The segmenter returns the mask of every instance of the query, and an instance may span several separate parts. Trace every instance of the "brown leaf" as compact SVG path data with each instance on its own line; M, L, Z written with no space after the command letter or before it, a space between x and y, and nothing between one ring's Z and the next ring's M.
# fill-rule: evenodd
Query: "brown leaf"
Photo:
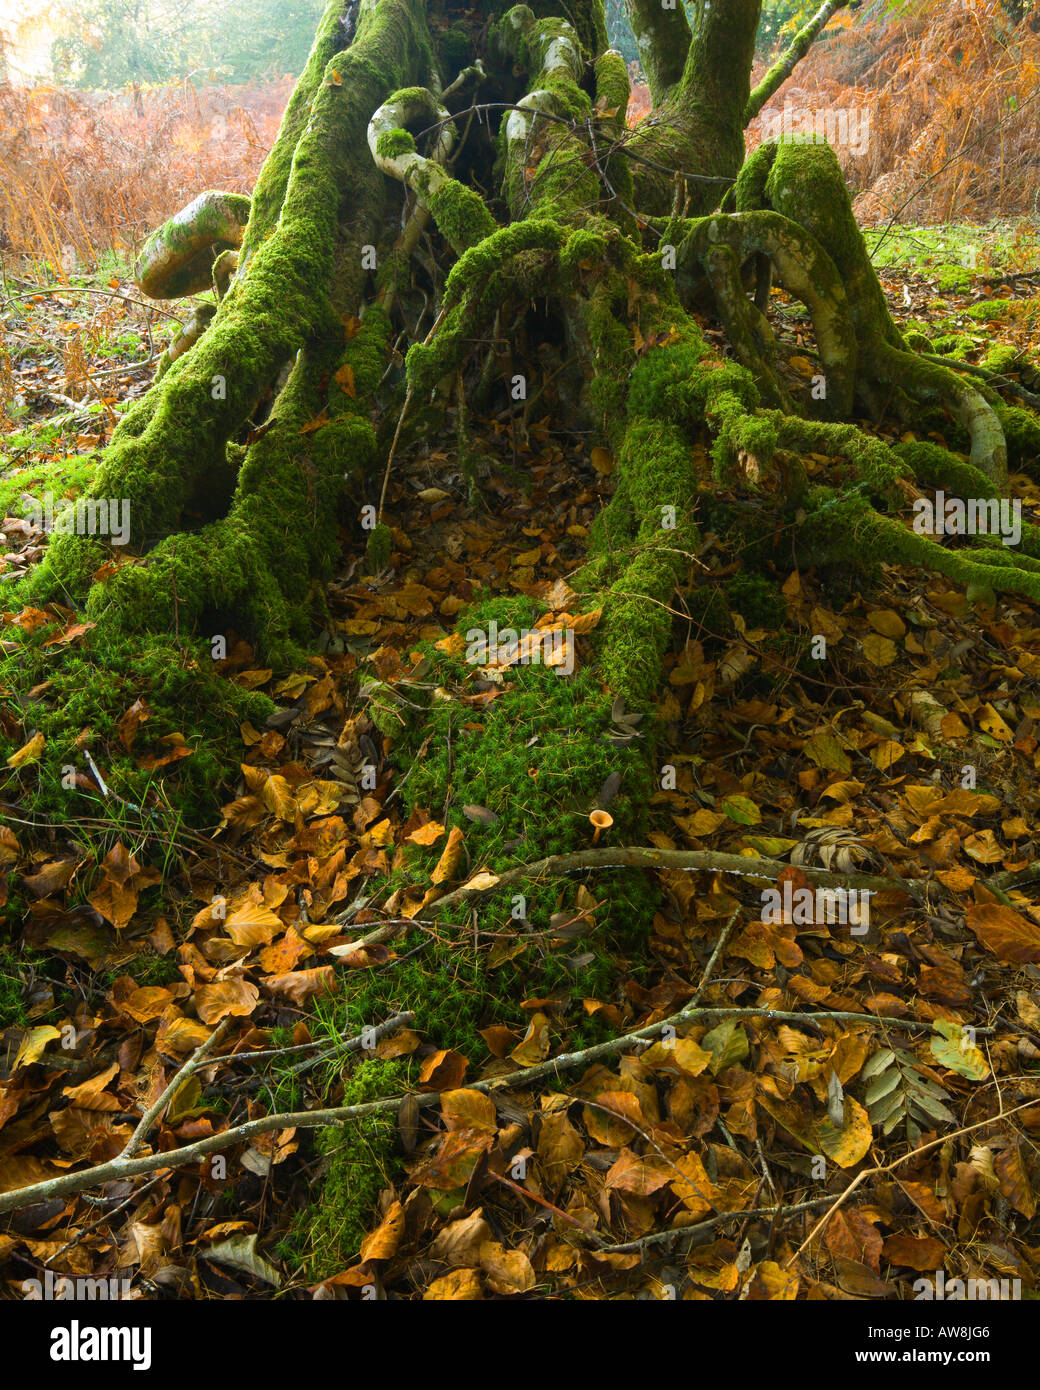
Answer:
M521 1067L529 1067L545 1059L548 1054L550 1045L549 1020L545 1014L535 1013L532 1017L525 1037L509 1054Z
M362 1241L360 1253L362 1260L389 1260L396 1254L404 1234L406 1220L403 1206L400 1201L395 1200L391 1205L378 1228Z
M791 1301L796 1298L800 1281L799 1275L772 1261L764 1261L756 1268L748 1290L748 1300Z
M598 1096L596 1108L586 1104L583 1111L583 1120L587 1133L597 1142L611 1148L619 1148L631 1142L637 1134L646 1129L647 1123L636 1095L629 1091L605 1091Z
M665 1161L656 1155L641 1158L629 1149L623 1149L618 1158L604 1177L604 1186L644 1197L649 1196L663 1187L676 1175Z
M7 825L0 825L0 865L9 865L17 861L21 853L20 845L13 831Z
M197 1021L170 1010L164 1015L155 1039L156 1052L166 1052L181 1056L193 1051L208 1039L210 1031Z
M475 1170L494 1142L494 1137L488 1133L469 1130L456 1130L445 1133L430 1159L412 1172L412 1184L444 1191L453 1191L467 1186Z
M1040 961L1040 927L1011 908L999 903L982 903L969 906L966 911L966 922L981 944L1004 964L1023 964Z
M261 984L266 993L285 996L300 1007L314 996L321 994L337 995L340 987L335 968L328 965L266 977Z
M491 1228L482 1215L482 1208L478 1208L471 1214L453 1222L442 1229L435 1238L430 1248L430 1257L454 1266L470 1266L479 1261L481 1246L492 1238Z
M514 1032L503 1025L492 1025L480 1030L480 1035L484 1040L493 1056L498 1059L504 1058L512 1046L516 1045L517 1039Z
M715 1202L714 1190L700 1157L693 1151L675 1160L675 1167L683 1174L683 1181L673 1177L671 1188L682 1201L687 1210L695 1216L701 1216L711 1210Z
M62 890L67 886L76 868L76 859L65 859L44 864L42 868L32 875L23 875L22 881L36 897L44 897Z
M497 1241L487 1241L481 1246L479 1254L480 1264L486 1275L489 1287L496 1293L507 1296L526 1292L535 1286L535 1275L528 1256L520 1250L508 1251Z
M435 821L430 821L405 837L406 841L423 847L427 847L435 843L445 832L445 826Z
M283 924L280 918L266 906L255 902L248 901L241 906L226 920L225 927L227 934L236 945L251 949L259 944L268 945L275 935L283 930Z
M240 978L231 978L198 986L195 992L196 1007L200 1020L211 1025L218 1023L227 1016L249 1016L255 1008L259 998L259 991L252 983Z
M832 1255L864 1266L876 1274L879 1269L879 1261L883 1243L875 1228L862 1214L854 1209L836 1211L825 1228L825 1242Z
M7 758L7 765L13 769L19 768L29 763L38 761L43 751L45 744L45 736L41 733L36 733L23 747Z
M258 957L261 968L269 974L276 975L291 972L297 963L311 953L313 948L299 935L294 926L290 926L282 938L260 951Z
M565 1111L543 1116L539 1133L537 1151L547 1185L552 1192L558 1190L567 1174L581 1161L584 1153L584 1145L580 1136L570 1121Z
M129 752L140 725L151 717L152 711L144 699L139 698L127 710L118 724L118 730L120 741L125 749Z
M1017 1142L995 1155L994 1165L1002 1193L1015 1209L1028 1219L1032 1220L1036 1210L1036 1202L1029 1175L1022 1157L1021 1151Z
M432 1054L423 1061L419 1076L419 1090L427 1092L446 1092L458 1089L468 1067L468 1059L456 1051L450 1050L441 1050Z
M88 902L108 921L119 931L126 927L136 911L138 895L134 887L121 885L112 879L105 879L97 889L88 896Z
M113 1063L110 1067L101 1071L80 1085L64 1087L62 1092L69 1100L71 1104L85 1109L102 1110L122 1110L122 1105L116 1096L105 1093L105 1089L119 1071L119 1063Z
M121 976L112 985L112 1004L122 1013L143 1024L161 1016L172 1003L174 996L169 988L140 986L129 976Z
M431 876L431 882L435 885L450 881L454 877L462 857L464 836L460 827L452 827L446 843L439 860Z
M458 1269L433 1281L422 1297L424 1301L475 1301L482 1300L484 1296L479 1270L474 1269Z
M498 1128L496 1108L490 1097L472 1089L459 1089L446 1092L442 1095L441 1108L446 1128L452 1130L465 1128L497 1134Z
M905 1266L921 1272L942 1269L946 1252L943 1243L935 1237L930 1236L918 1237L896 1232L884 1240L883 1253L886 1259L893 1265Z

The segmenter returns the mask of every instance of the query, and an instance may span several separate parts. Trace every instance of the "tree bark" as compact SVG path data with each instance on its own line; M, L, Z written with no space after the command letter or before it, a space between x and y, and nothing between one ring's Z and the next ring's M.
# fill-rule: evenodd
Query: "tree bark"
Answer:
M473 343L520 334L536 297L551 305L571 401L618 459L616 495L592 533L587 564L575 583L604 616L597 634L599 668L611 694L645 710L655 695L675 594L693 582L698 500L748 478L743 460L754 458L758 482L783 472L785 504L804 510L797 541L806 560L898 559L1010 592L1040 595L1040 538L1027 526L1018 559L986 545L951 552L895 519L909 482L927 481L998 497L1007 481L1007 424L1020 462L1039 434L1034 418L1008 408L993 391L911 351L893 321L855 221L839 164L828 146L772 141L745 158L743 128L749 112L781 81L836 7L828 0L753 96L749 85L761 0L697 5L691 29L681 11L638 0L629 4L656 106L634 133L625 128L629 81L620 55L608 50L602 0L540 0L532 6L494 3L483 22L435 0L331 0L248 208L212 191L155 235L141 265L155 294L199 284L212 258L220 303L197 316L156 385L121 421L90 492L130 501L132 553L115 553L95 537L58 536L20 596L80 602L97 627L89 639L100 652L115 639L169 633L197 642L201 669L213 634L240 631L272 665L298 659L322 611L321 581L337 558L342 508L377 496L391 435L408 447L409 429L436 430L460 381L465 399L505 390L493 358ZM819 345L821 395L797 401L780 373L767 296L773 275L808 305ZM852 412L890 408L907 420L928 409L964 432L968 463L931 444L884 447L847 423ZM808 493L793 458L808 448L842 453L845 482ZM737 360L719 357L691 313L708 305L722 319ZM692 447L706 433L713 453L714 478L694 470ZM411 259L423 227L435 234L436 267ZM369 559L388 560L391 533L380 526ZM404 379L389 360L393 341L407 345ZM522 374L536 379L535 342Z

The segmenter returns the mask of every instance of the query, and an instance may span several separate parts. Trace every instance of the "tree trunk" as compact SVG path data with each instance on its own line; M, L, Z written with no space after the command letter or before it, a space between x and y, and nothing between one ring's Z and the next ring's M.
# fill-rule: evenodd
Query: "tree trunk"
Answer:
M645 713L656 690L677 594L695 585L699 506L724 525L736 490L801 513L796 542L805 562L897 559L990 587L1040 597L1040 538L1027 526L1017 562L1000 545L953 551L909 530L894 515L915 480L993 497L1006 487L1008 441L1018 464L1038 443L1035 419L1005 406L993 390L913 353L892 321L860 235L837 160L827 145L768 141L745 160L743 127L754 100L749 83L761 0L696 6L692 32L681 8L630 0L630 12L656 109L634 133L624 125L629 83L622 57L608 48L602 0L540 0L531 6L492 4L479 24L473 11L432 0L331 0L250 204L210 192L154 235L139 272L152 294L179 295L215 279L220 305L192 322L151 391L124 416L91 489L94 496L129 499L132 552L115 554L97 538L58 536L21 597L84 603L94 651L142 633L195 640L203 665L214 635L244 633L272 665L298 658L322 611L322 583L337 557L344 500L375 508L392 437L441 421L456 391L506 399L509 385L479 341L519 335L534 300L549 304L572 402L618 459L616 495L591 535L588 562L577 583L589 609L599 607L597 684L586 705L609 731L614 698ZM809 308L821 360L812 399L797 399L782 377L766 308L773 278ZM932 444L885 447L847 422L855 410L879 416L886 407L909 420L929 410L971 449L968 463ZM618 756L631 779L622 821L633 827L650 786L649 739L624 743ZM568 806L588 806L610 761L594 755L569 776ZM835 485L808 489L796 458L806 449L835 458ZM690 312L713 305L737 359L718 356ZM440 275L409 259L426 225L435 230ZM353 529L375 564L390 559L390 532ZM542 714L511 718L510 748L521 748ZM821 26L817 23L767 81L771 91ZM584 835L571 815L553 848L568 849ZM532 343L515 370L534 383L540 372ZM391 344L409 340L404 377L392 367ZM696 465L706 441L714 469Z
M635 869L587 887L542 871L494 885L515 866L584 849L612 816L611 844L642 843L647 805L676 769L660 769L651 714L676 611L714 611L718 587L698 594L702 529L739 536L745 564L769 563L778 533L794 537L796 560L858 572L882 558L932 568L961 581L1040 598L1040 532L1026 525L1017 557L985 535L974 548L948 549L898 519L917 482L984 499L1004 492L1008 462L1036 463L1040 425L990 389L916 354L893 323L866 251L835 154L827 145L767 141L745 159L743 134L760 0L698 4L693 23L654 0L629 1L656 109L634 133L625 128L629 81L622 57L608 49L601 0L552 0L469 9L427 0L332 0L248 208L212 190L152 237L138 269L151 294L178 295L214 280L220 305L195 315L150 392L123 417L91 490L94 497L129 499L133 542L129 555L88 536L57 536L19 598L80 603L95 626L84 640L89 661L133 674L131 700L152 687L181 702L190 729L200 708L227 703L228 683L203 674L234 630L250 639L265 665L298 659L323 612L323 582L340 554L340 523L376 570L393 561L393 535L381 521L383 474L390 454L438 431L451 405L505 406L518 376L532 392L558 377L561 408L617 458L615 494L592 530L568 626L592 628L595 659L568 679L537 663L511 668L505 690L478 710L461 701L492 629L533 627L540 609L526 598L498 598L471 608L406 680L362 688L371 718L392 743L406 809L426 808L464 834L470 872L485 871L481 919L508 942L496 960L475 946L454 902L439 929L401 939L401 960L420 950L419 971L351 971L350 1019L376 1022L405 1007L435 1045L481 1056L477 1025L516 1017L517 1001L562 992L603 1001L619 976L604 961L617 948L636 975L660 896ZM820 360L810 394L787 384L768 310L773 279L808 307ZM47 755L60 770L83 723L115 742L125 697L87 709L73 662L47 678L75 712ZM937 424L969 460L927 442L887 446L849 421L886 412ZM421 891L387 881L377 897L391 924L439 914ZM407 848L407 879L427 882L438 851ZM733 355L713 347L694 312L721 320ZM829 458L827 482L810 487L802 455ZM505 339L514 346L508 372L486 344ZM429 231L437 262L412 254ZM586 934L571 957L553 947Z

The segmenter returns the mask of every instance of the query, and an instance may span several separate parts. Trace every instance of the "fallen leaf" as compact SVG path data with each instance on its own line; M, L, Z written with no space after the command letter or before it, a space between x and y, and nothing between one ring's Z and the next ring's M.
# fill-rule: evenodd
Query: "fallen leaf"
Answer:
M999 903L985 903L968 906L965 915L967 924L982 945L999 960L1007 964L1023 964L1040 961L1040 927L1011 908Z

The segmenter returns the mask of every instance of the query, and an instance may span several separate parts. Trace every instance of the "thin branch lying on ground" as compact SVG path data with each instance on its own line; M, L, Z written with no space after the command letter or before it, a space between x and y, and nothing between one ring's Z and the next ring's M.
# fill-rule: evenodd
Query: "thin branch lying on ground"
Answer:
M926 879L906 879L863 873L840 874L814 865L798 865L766 858L713 851L668 850L637 846L585 850L546 858L513 868L497 876L486 874L475 884L471 881L426 904L439 910L468 896L483 894L520 880L554 876L591 868L639 868L655 870L668 869L691 872L721 872L776 881L784 870L796 867L813 883L822 886L877 892L897 890L918 898L933 881ZM1019 886L1040 877L1039 860L1024 870L997 873L980 883L998 895L1006 888Z
M928 1150L951 1142L956 1138L1005 1119L1021 1110L1037 1106L1035 1097L1007 1111L1002 1110L994 1116L959 1129L918 1147L887 1164L862 1170L836 1199L813 1228L802 1244L789 1258L786 1263L788 1269L835 1213L867 1177L886 1174L911 1159L916 1158Z
M611 1254L642 1253L658 1245L678 1243L685 1239L694 1239L703 1234L709 1233L728 1220L790 1216L816 1209L833 1199L827 1195L789 1206L781 1206L720 1213L706 1220L692 1225L653 1232L647 1235L628 1242L600 1247L596 1254Z
M149 1130L188 1077L201 1066L235 1058L212 1058L212 1051L225 1034L231 1019L226 1019L179 1069L158 1098L148 1109L121 1153L114 1159L91 1168L0 1194L0 1213L17 1210L34 1201L44 1188L49 1196L73 1195L106 1182L181 1166L262 1133L290 1128L343 1123L345 1118L359 1117L388 1106L377 1103L331 1110L303 1112L264 1117L208 1137L191 1145L165 1153L135 1156ZM366 1031L365 1040L371 1045L415 1020L412 1013L402 1013ZM362 1042L360 1037L349 1042ZM399 1104L399 1096L391 1104Z
M45 1198L72 1195L105 1182L187 1165L264 1133L289 1129L339 1126L375 1114L395 1112L404 1096L400 1094L377 1101L313 1111L289 1112L262 1117L166 1153L128 1158L122 1155L106 1163L0 1194L0 1213L17 1210ZM688 1006L667 1018L575 1053L564 1054L520 1071L469 1084L468 1088L482 1093L525 1085L543 1076L579 1066L658 1035L665 1029L700 1018L758 1018L820 1026L822 1022L883 1024L893 1028L931 1029L929 1022L842 1011L810 1013L756 1008L709 1008ZM374 1041L413 1020L412 1014L400 1014L373 1029L370 1037ZM163 1095L175 1093L191 1063L199 1061L197 1052L174 1078ZM417 1095L419 1107L438 1103L440 1092ZM979 1035L993 1031L981 1028L975 1031Z
M174 1097L188 1079L207 1059L227 1033L231 1023L230 1015L218 1025L214 1031L176 1072L171 1080L144 1114L119 1155L122 1160L131 1159L137 1154L148 1135Z

